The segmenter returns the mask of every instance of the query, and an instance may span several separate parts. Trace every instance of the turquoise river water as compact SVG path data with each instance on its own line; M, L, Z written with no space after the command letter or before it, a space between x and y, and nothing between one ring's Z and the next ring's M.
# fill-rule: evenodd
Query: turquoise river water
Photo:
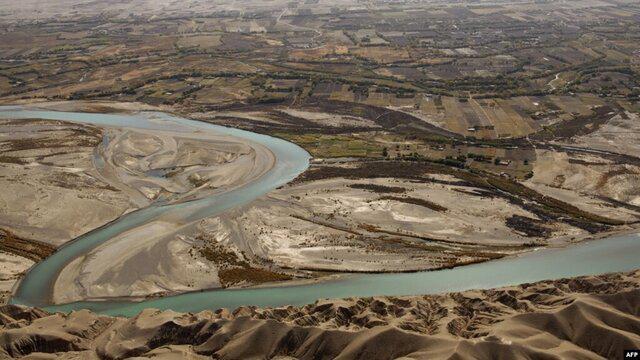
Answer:
M309 154L300 147L284 140L237 129L223 127L156 112L144 112L133 114L104 114L50 111L8 106L1 106L0 118L61 120L105 126L124 126L141 129L155 129L179 132L208 131L232 136L266 146L273 152L277 159L275 166L261 177L239 188L194 201L167 205L155 205L129 213L106 225L81 236L68 243L48 258L32 267L15 290L12 303L43 307L51 311L68 311L87 308L104 314L132 316L145 308L171 309L177 311L197 311L224 307L231 308L246 305L266 306L301 305L323 298L337 298L358 296L428 294L479 288L488 288L556 278L630 270L640 267L640 235L636 234L612 236L606 239L589 241L559 249L544 249L505 259L444 270L411 273L347 275L342 278L309 284L242 289L207 290L137 302L124 300L88 301L52 306L49 301L53 285L60 271L66 264L120 233L144 224L161 215L171 214L190 221L212 216L246 203L290 181L307 168L309 163Z

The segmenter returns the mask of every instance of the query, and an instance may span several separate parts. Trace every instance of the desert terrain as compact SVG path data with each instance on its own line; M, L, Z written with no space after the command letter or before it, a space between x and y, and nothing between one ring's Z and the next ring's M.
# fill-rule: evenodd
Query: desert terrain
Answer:
M587 359L620 358L623 349L640 347L638 304L640 273L634 272L555 280L496 289L424 296L357 298L331 300L323 299L302 307L217 309L198 313L181 313L148 309L131 318L101 316L85 310L64 314L13 305L0 307L1 321L0 354L8 358L37 359L184 359L235 359L258 358L283 359L372 359L495 358L576 358Z
M250 286L264 283L316 279L342 273L432 270L503 258L547 246L561 246L610 232L634 230L639 216L637 185L639 173L637 163L614 153L572 149L548 147L504 156L526 156L530 174L522 180L488 172L476 155L466 157L468 169L453 167L444 162L415 161L402 153L402 147L414 146L416 142L401 142L393 136L381 133L374 139L387 145L395 154L366 160L352 157L328 158L316 156L310 168L296 180L246 205L217 216L190 222L162 218L116 236L65 266L56 281L51 299L56 303L115 298L141 299L203 289ZM268 170L269 156L264 161L252 154L252 148L208 135L207 141L178 137L159 131L142 133L134 129L109 129L83 151L92 155L82 172L57 165L64 177L70 170L104 182L97 195L129 200L116 204L122 213L157 203L173 203L208 196L243 184ZM85 215L94 214L98 220L56 242L20 230L17 214L9 217L7 230L21 238L50 243L55 246L118 217L95 207L80 209ZM88 181L81 177L65 187L77 198L90 200ZM87 103L66 102L45 106L59 109L91 110ZM250 114L234 113L235 118L250 120L276 117L261 110ZM328 150L321 144L299 140L313 154ZM7 153L23 162L37 160L33 153ZM121 104L101 103L101 108L122 113ZM326 127L354 126L355 117L347 124L333 120ZM327 119L326 113L304 112L311 119ZM12 168L38 170L38 166L9 163ZM47 209L47 203L39 198L30 207ZM574 136L563 143L573 144L582 138ZM24 177L37 180L38 171ZM76 196L73 189L81 189L85 194ZM626 142L631 146L638 140L632 137ZM461 147L470 154L477 148ZM42 222L39 228L55 227Z
M187 293L312 284L370 274L433 271L514 258L546 248L557 249L594 239L604 242L616 234L637 233L640 226L640 8L635 0L500 1L383 1L325 0L285 1L224 0L212 2L48 0L28 1L0 6L0 303L19 302L18 291L34 271L54 263L37 304L143 302ZM0 356L34 358L248 358L428 358L485 357L612 358L623 348L638 348L637 271L443 295L324 300L303 307L245 308L185 314L147 310L132 319L112 318L82 310L66 314L12 305L0 308ZM294 163L257 139L264 135L290 142L309 165L295 177L261 192L252 187ZM118 115L130 119L115 124L3 116L13 105L40 111L81 112L97 117ZM110 236L64 261L55 256L102 230ZM154 214L134 226L118 227L140 214ZM247 198L227 208L216 199ZM136 127L138 115L158 126ZM255 138L232 135L239 130L250 131Z

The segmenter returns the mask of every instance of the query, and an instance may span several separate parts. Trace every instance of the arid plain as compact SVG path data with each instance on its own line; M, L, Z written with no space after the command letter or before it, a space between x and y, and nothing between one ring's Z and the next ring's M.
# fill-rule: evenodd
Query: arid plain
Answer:
M309 153L310 167L295 179L221 214L186 220L179 216L161 216L114 236L60 267L47 303L64 304L79 301L139 301L209 289L287 286L320 283L366 273L400 273L444 269L514 257L544 248L562 248L591 239L637 233L640 216L640 8L632 0L573 0L555 4L512 0L484 4L432 2L90 2L81 1L7 4L0 11L0 104L40 110L151 117L161 113L287 139ZM638 272L535 284L528 286L419 298L350 299L322 302L300 309L243 309L193 315L144 311L137 319L105 318L85 311L62 316L10 305L2 309L0 352L16 357L44 351L71 358L171 357L216 355L223 358L290 356L311 359L321 349L328 357L368 358L371 339L398 336L423 346L379 357L455 357L474 353L551 357L611 357L615 346L639 347L637 294L632 291ZM77 238L138 210L189 203L249 186L273 170L278 160L267 145L214 131L177 132L136 128L134 125L88 125L72 120L0 119L0 291L7 302L27 270ZM119 327L162 328L163 320L202 335L202 329L221 326L235 340L255 344L255 353L238 351L235 346L132 339L140 346L115 349L102 339ZM517 328L519 335L552 332L551 326L532 326L552 315L559 325L565 312L593 310L582 325L591 331L603 320L616 330L594 347L584 334L544 336L544 347L505 335ZM258 326L289 334L258 346L258 335L252 340L233 337ZM339 339L329 328L346 334L343 342L320 349L317 342L292 341L290 337ZM81 332L87 322L102 323L101 331L74 339L68 325ZM334 309L335 322L318 321L312 308ZM45 324L52 329L42 346L33 327Z

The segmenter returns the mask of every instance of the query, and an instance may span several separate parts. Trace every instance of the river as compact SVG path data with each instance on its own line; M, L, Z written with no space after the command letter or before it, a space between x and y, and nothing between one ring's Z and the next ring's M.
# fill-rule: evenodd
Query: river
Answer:
M134 114L101 114L29 110L19 107L0 107L0 118L37 118L78 122L104 126L125 126L143 129L156 129L178 131L211 131L240 138L267 146L277 158L275 166L260 178L239 188L199 200L173 205L154 205L128 214L102 227L77 238L63 246L53 255L32 267L18 286L12 299L12 303L43 307L51 311L65 311L88 309L107 314L131 316L146 308L171 309L177 311L197 311L222 307L233 308L244 305L268 306L301 305L312 302L319 298L336 298L356 296L429 294L478 288L489 288L557 278L630 270L640 267L640 236L636 234L612 236L606 239L589 241L559 249L541 249L520 256L445 270L410 273L349 275L333 280L302 285L201 291L137 302L121 300L81 302L51 306L49 302L52 286L62 268L72 260L122 232L144 224L158 216L171 212L190 220L212 216L246 203L288 182L308 167L309 154L296 145L283 140L246 131L218 126L155 112L146 112Z

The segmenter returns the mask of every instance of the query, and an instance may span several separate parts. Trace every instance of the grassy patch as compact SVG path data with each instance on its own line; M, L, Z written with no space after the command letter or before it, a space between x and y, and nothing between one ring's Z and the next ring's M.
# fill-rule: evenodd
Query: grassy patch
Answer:
M22 165L27 164L27 161L24 160L18 157L6 156L0 156L0 163L8 163Z
M386 186L382 185L370 184L352 184L348 186L355 189L368 190L377 193L405 193L406 189L402 187Z
M234 266L249 267L249 265L246 261L241 259L237 256L235 252L228 250L221 245L217 244L211 244L199 249L200 254L208 260L213 262L219 265L230 266Z
M506 224L509 227L515 230L524 234L529 237L547 237L551 234L551 230L544 224L547 222L523 216L517 215L513 215L507 219Z
M381 157L383 147L376 142L347 135L318 134L316 133L303 134L289 133L275 133L274 135L295 143L299 145L309 152L313 157L320 158L353 157Z
M199 250L200 254L210 261L215 262L219 269L218 274L222 286L227 287L244 282L252 284L258 284L268 282L292 280L292 277L286 274L279 273L266 269L252 267L250 263L241 258L234 252L226 249L223 245L217 244L209 244Z
M242 282L248 282L254 284L270 282L291 280L293 278L287 274L277 273L269 270L247 267L245 268L241 268L221 269L218 273L222 285L226 287Z

